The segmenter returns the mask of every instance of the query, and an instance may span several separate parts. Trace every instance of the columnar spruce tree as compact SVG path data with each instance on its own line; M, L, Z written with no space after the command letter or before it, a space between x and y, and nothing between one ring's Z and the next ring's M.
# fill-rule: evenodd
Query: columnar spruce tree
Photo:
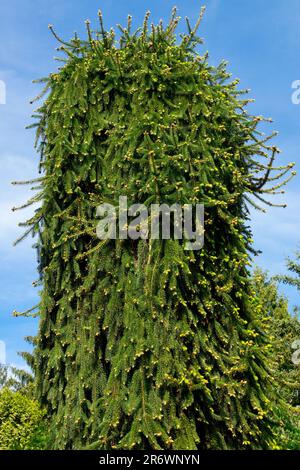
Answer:
M113 29L106 31L99 11L100 29L95 33L86 21L87 40L80 40L76 35L69 43L61 40L50 26L66 57L60 70L44 79L46 98L35 114L41 174L37 182L39 191L29 203L41 201L41 206L27 223L27 233L38 233L39 269L42 287L38 311L40 322L34 351L37 392L52 421L52 447L60 449L90 447L101 449L227 449L264 448L273 445L273 404L276 399L268 357L269 346L265 328L265 313L252 292L247 268L252 244L248 221L248 205L266 202L265 194L276 192L288 180L280 179L292 166L273 167L277 150L257 129L262 118L253 116L245 110L249 100L231 79L224 62L217 67L209 66L207 54L199 55L196 47L202 41L196 34L204 10L194 28L187 20L187 33L176 39L175 30L179 19L174 8L169 25L150 25L148 12L141 28L131 33L131 16L126 27L121 27L118 41ZM205 245L200 251L187 251L184 240L99 240L96 236L96 207L105 202L118 206L119 196L127 196L128 203L205 204Z

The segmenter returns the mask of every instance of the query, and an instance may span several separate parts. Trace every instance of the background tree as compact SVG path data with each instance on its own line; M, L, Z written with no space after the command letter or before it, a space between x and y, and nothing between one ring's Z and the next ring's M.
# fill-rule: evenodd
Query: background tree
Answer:
M35 450L41 449L45 447L46 439L46 424L44 420L44 413L41 409L37 401L32 400L19 392L15 392L6 387L0 391L0 450L26 450L30 449Z
M264 332L266 319L263 308L254 295L247 267L252 240L247 224L248 215L247 204L267 203L265 196L280 189L291 176L279 181L293 165L273 167L277 150L259 130L258 125L263 118L251 116L245 109L249 101L237 87L238 80L231 81L224 62L217 67L209 66L207 54L200 56L195 49L201 41L196 35L204 11L193 28L187 19L187 32L176 42L175 30L179 19L174 8L169 25L150 25L148 12L141 28L131 33L131 16L126 27L121 27L118 42L114 30L106 31L99 11L100 31L93 33L87 21L87 41L76 36L68 42L60 39L50 26L66 56L61 70L44 79L47 98L35 114L42 176L35 181L39 191L27 204L42 201L33 218L25 223L26 233L39 234L38 251L42 290L38 310L40 324L34 352L36 381L39 399L46 406L52 422L52 447L57 448L79 448L88 444L100 449L201 449L214 448L223 449L266 448L274 445L274 411L277 398L270 369L270 343ZM96 238L96 207L106 201L118 207L119 196L127 196L129 207L132 203L205 204L205 247L200 251L186 251L186 240L100 240Z
M45 418L45 411L42 411L38 402L33 399L34 392L33 387L33 376L27 371L6 365L0 365L0 450L25 450L29 449L36 450L45 448L47 441L47 422Z
M4 364L0 364L0 389L6 387L13 391L20 391L23 395L27 395L30 399L34 397L34 385L33 387L34 378L32 373L34 366L34 358L32 354L28 352L18 352L19 356L23 358L29 367L27 370L13 366ZM25 340L31 344L35 343L33 337L25 337ZM14 312L15 316L18 312Z
M276 279L269 279L266 273L257 268L253 275L253 280L254 290L269 318L269 326L270 330L274 373L279 393L283 399L281 404L277 407L277 413L280 420L280 437L279 441L281 449L300 449L300 369L299 365L293 363L292 358L293 351L292 345L295 341L300 339L300 323L298 317L289 313L287 298L279 293Z
M287 266L289 273L290 274L285 275L277 276L277 280L283 283L284 284L295 287L299 290L300 290L300 252L296 252L295 259L289 258L287 260ZM298 309L296 306L296 310L295 313L298 313Z

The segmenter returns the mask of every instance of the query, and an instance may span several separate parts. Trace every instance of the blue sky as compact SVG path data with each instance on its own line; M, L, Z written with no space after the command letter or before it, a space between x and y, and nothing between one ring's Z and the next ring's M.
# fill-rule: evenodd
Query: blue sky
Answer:
M280 131L275 143L282 149L282 162L295 161L299 168L300 142L300 106L293 105L291 99L291 83L300 78L300 0L207 0L203 2L188 0L183 1L99 0L11 0L0 4L0 79L6 83L7 93L7 104L0 106L0 246L1 269L0 274L0 340L6 343L7 362L22 365L22 361L16 352L27 348L23 338L36 332L37 319L12 318L11 313L14 309L23 310L36 304L38 300L37 292L31 284L37 278L35 252L31 248L32 240L28 240L14 248L11 244L20 232L17 222L25 219L32 209L12 214L10 208L25 201L29 194L25 187L12 187L9 181L34 177L37 172L38 157L33 148L34 133L25 129L33 109L29 102L39 89L31 81L56 70L57 64L54 60L56 44L47 27L51 22L59 34L65 38L70 38L75 30L84 35L84 20L89 19L96 25L98 8L102 9L106 26L111 27L118 23L125 23L127 15L132 13L136 27L141 23L146 10L150 9L155 22L161 18L166 21L169 17L172 6L177 5L181 16L188 16L194 22L201 7L204 3L208 7L199 33L206 40L201 50L209 50L211 63L216 64L222 59L229 60L229 69L235 77L240 77L242 88L251 88L251 97L257 99L251 107L251 112L273 118L274 122L269 128ZM288 209L270 209L267 214L252 213L252 225L256 247L264 253L256 259L256 263L274 273L284 272L285 258L300 246L299 174L290 184L281 200L288 203ZM299 302L299 294L292 289L284 289L290 300L291 306Z

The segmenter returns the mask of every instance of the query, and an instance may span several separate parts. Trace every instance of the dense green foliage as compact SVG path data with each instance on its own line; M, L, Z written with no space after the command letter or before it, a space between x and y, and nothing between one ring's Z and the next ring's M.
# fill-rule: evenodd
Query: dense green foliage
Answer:
M7 388L3 388L0 392L0 450L12 450L41 449L45 447L46 435L46 426L44 420L44 413L37 402L27 397L20 392L15 392Z
M297 316L291 316L288 307L288 303L286 298L279 294L277 284L275 280L269 280L267 274L258 269L254 272L253 279L253 284L256 295L267 314L269 318L269 326L271 338L273 363L275 380L274 385L278 390L282 400L277 409L277 413L279 420L279 437L278 441L281 449L300 449L300 407L300 367L292 362L292 356L293 352L292 345L295 340L300 340L300 323Z
M298 407L298 411L297 415L293 414L291 421L289 424L289 430L287 442L287 447L290 448L299 450L300 446L300 408L300 365L298 365L296 371L296 380L299 383L294 387L295 389L290 398L290 402ZM288 275L277 276L277 280L290 286L293 286L300 290L300 253L297 251L295 259L288 259L287 266L289 273ZM297 326L297 336L292 339L298 340L297 352L294 349L294 354L296 355L296 359L299 359L299 344L300 336L299 323L294 317L293 321L293 325L287 329L289 333L295 329L295 323ZM295 313L299 319L299 307L295 307Z
M281 282L287 285L296 287L300 292L300 252L296 252L296 256L294 260L290 258L287 261L287 266L289 273L290 274L278 276L277 279Z
M177 44L174 32L178 21L175 10L168 26L153 26L148 30L148 13L142 27L136 33L130 33L131 17L116 43L114 31L105 32L100 14L100 32L93 35L87 22L88 40L83 42L76 37L68 43L60 40L67 59L60 71L45 79L48 96L36 113L42 176L37 181L40 191L29 203L41 201L41 206L27 223L27 233L39 233L38 250L42 289L38 310L40 325L34 353L38 396L52 418L52 448L78 448L88 445L101 449L121 448L164 449L227 449L266 448L276 445L273 432L277 398L271 364L271 346L265 331L268 314L253 293L247 267L252 240L247 224L247 203L264 202L264 194L272 193L287 182L273 182L288 172L291 166L273 168L276 150L257 129L262 117L253 117L245 109L249 101L230 78L224 63L215 68L209 65L207 56L196 53L198 22ZM96 207L105 201L118 206L118 197L126 195L129 203L205 203L205 247L200 251L187 251L182 240L134 240L99 241L96 237ZM277 186L265 188L269 180Z

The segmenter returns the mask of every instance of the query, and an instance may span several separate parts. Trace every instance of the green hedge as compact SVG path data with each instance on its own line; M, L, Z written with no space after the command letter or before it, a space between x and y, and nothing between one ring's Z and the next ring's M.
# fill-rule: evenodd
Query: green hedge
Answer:
M37 402L25 396L19 392L14 392L4 387L0 392L0 450L17 450L40 449L44 448L46 439L44 417L44 412Z

